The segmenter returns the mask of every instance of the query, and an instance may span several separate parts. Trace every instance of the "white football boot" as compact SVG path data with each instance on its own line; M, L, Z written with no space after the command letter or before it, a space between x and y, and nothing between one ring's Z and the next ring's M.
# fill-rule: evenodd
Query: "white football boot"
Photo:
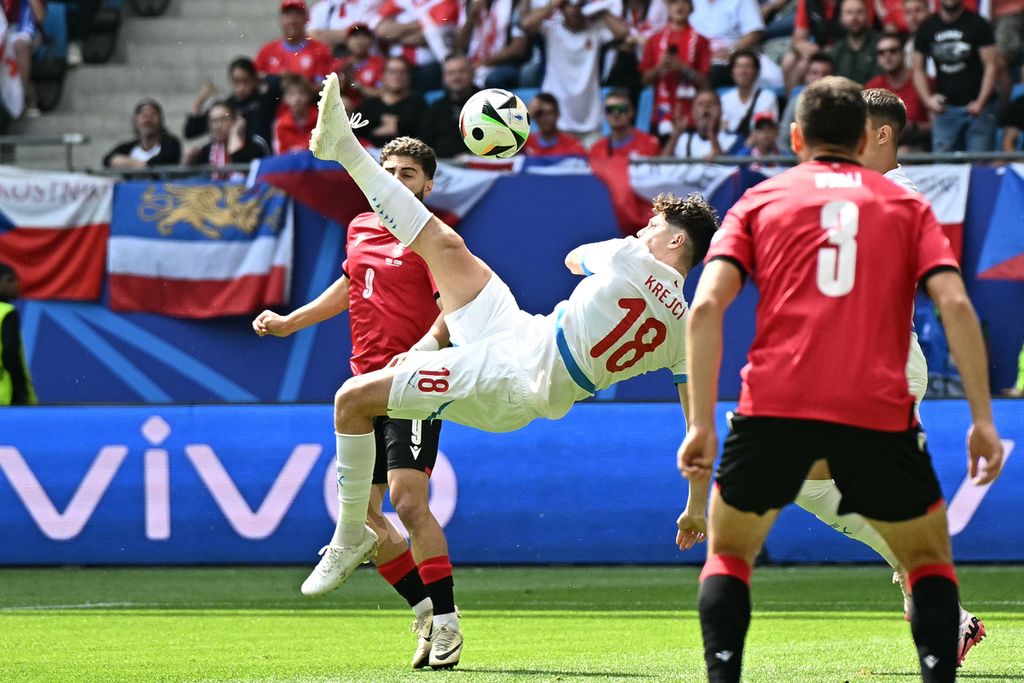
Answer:
M445 625L434 631L429 659L430 666L435 669L450 669L457 665L459 661L463 644L463 637L460 630Z
M306 596L317 596L325 594L341 586L358 566L374 557L379 546L379 538L369 526L365 526L363 540L353 546L342 546L326 545L319 551L321 558L313 571L302 584L301 591Z
M318 106L318 121L311 134L309 148L315 157L324 160L340 161L336 149L339 142L349 136L354 136L353 129L362 127L369 124L358 112L351 115L351 121L340 94L340 84L336 73L332 73L324 79Z
M426 667L429 662L429 658L432 646L432 640L433 630L432 626L433 616L433 612L429 611L413 620L410 630L417 635L418 639L417 647L411 663L413 669L418 669Z

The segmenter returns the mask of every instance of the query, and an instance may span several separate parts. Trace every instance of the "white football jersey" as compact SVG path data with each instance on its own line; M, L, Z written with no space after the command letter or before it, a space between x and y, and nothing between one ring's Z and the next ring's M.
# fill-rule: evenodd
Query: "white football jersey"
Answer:
M623 380L651 371L668 368L672 371L676 383L686 382L685 319L687 305L683 297L683 275L655 258L638 238L628 237L592 244L583 253L582 264L586 277L554 313L558 346L574 381L591 393Z
M927 390L928 374L927 362L919 343L917 334L911 320L911 340L906 371L910 393L915 397L915 404L919 405ZM912 179L903 171L902 166L898 166L886 172L884 176L899 185L914 192L920 191Z

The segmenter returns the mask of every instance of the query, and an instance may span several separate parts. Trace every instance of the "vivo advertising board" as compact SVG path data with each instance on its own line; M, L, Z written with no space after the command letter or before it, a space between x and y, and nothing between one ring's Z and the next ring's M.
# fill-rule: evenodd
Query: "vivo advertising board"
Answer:
M331 408L324 405L120 407L6 409L0 417L0 565L96 564L219 564L315 563L317 550L330 538L337 512ZM441 454L431 482L431 508L446 530L454 562L481 564L578 563L696 563L703 560L703 546L682 554L674 545L675 520L686 500L686 485L675 470L675 452L684 431L680 407L672 404L591 403L578 406L560 422L539 421L516 433L495 435L446 423L441 435ZM1016 510L1024 491L1024 460L1012 457L1015 444L1024 438L1024 402L997 401L996 418L1010 456L1003 477L990 487L978 488L965 481L964 435L970 415L963 401L930 401L921 408L935 464L947 500L956 556L959 561L1024 561L1024 518ZM799 509L787 509L766 544L769 559L783 562L875 561L870 550L843 537ZM719 407L721 425L729 405Z

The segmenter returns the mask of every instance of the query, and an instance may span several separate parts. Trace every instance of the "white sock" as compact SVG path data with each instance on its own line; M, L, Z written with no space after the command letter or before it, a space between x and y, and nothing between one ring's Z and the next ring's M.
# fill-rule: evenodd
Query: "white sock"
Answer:
M348 135L339 141L335 148L337 159L361 189L381 221L405 246L409 246L433 214L411 191L384 169L363 147L354 135Z
M428 597L422 600L415 605L413 607L414 614L418 617L422 616L433 611L433 607L431 599Z
M803 485L795 501L797 505L813 514L820 520L838 531L867 545L877 552L895 570L899 571L898 562L885 541L867 522L864 517L855 513L839 515L837 511L842 497L833 480L806 480Z
M357 544L363 539L369 502L376 451L375 436L373 432L362 435L352 435L336 434L338 483L340 507L338 522L331 544L337 546L349 546Z
M433 628L437 630L446 625L450 631L459 631L459 624L457 614L453 612L447 614L433 616Z

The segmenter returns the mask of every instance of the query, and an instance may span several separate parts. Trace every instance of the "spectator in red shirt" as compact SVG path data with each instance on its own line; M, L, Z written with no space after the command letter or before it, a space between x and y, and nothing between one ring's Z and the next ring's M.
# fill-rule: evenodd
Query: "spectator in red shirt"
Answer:
M301 74L311 81L318 82L328 74L335 70L335 61L331 49L323 43L306 37L305 29L307 17L306 6L304 0L282 0L280 8L280 25L282 39L269 42L262 47L256 57L255 62L258 71L265 76L277 76L287 72Z
M634 127L634 111L629 92L624 89L617 89L610 92L605 99L604 105L605 117L611 131L609 135L599 139L590 147L589 156L591 161L617 156L631 157L638 156L659 156L660 145L656 137Z
M381 54L370 54L375 38L373 31L366 24L356 24L349 28L345 44L348 54L340 60L338 69L343 97L347 98L346 106L353 110L358 109L365 98L375 97L380 94L386 59Z
M689 17L693 10L692 0L670 0L668 8L669 23L664 29L653 35L647 40L640 65L641 81L644 86L654 84L654 106L649 130L665 139L672 133L674 121L681 118L689 119L693 98L697 91L708 86L707 78L710 70L711 56L709 41L694 30L689 24Z
M931 119L914 86L911 72L906 63L903 42L898 35L885 35L879 39L876 48L878 66L882 73L865 83L865 89L881 88L893 92L902 99L906 107L907 123L899 142L902 151L918 151L929 148L931 132Z
M538 130L530 136L524 148L524 153L529 156L566 156L571 155L586 156L586 151L581 142L575 137L558 129L558 120L560 112L558 100L551 94L542 92L537 94L529 104L529 110L532 120L536 123Z
M281 79L283 95L282 101L285 106L281 107L275 120L273 132L273 154L283 154L293 151L304 150L308 148L311 133L316 124L318 112L315 102L316 94L311 84L303 76L296 74L284 74Z

